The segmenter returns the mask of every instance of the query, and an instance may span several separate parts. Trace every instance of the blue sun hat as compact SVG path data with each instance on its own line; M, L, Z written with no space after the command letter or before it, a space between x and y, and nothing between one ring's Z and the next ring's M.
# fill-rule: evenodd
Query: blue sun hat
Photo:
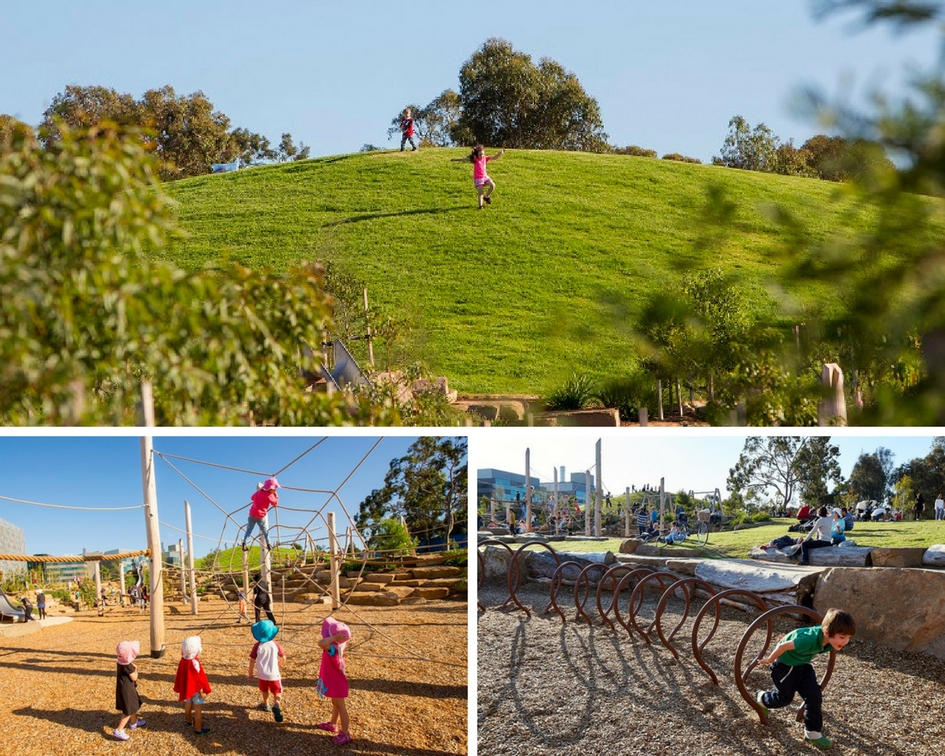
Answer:
M252 625L251 630L254 639L261 643L270 641L274 639L279 631L278 627L270 620L266 619L258 622Z

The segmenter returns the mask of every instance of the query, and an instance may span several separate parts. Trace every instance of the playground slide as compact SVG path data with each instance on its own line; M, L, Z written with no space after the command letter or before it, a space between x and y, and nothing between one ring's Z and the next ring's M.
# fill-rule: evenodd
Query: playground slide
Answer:
M12 617L15 621L24 619L25 613L21 608L14 607L5 593L0 588L0 617Z

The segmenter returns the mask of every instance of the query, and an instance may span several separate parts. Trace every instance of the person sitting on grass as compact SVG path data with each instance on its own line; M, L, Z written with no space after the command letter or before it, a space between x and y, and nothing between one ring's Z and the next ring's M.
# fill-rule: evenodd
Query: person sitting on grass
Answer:
M681 522L677 521L672 524L670 532L664 537L658 538L658 541L669 545L681 543L685 540L686 534Z
M755 700L761 705L766 722L769 710L787 706L793 701L795 694L799 694L806 704L804 713L805 741L825 751L833 746L832 741L823 735L822 692L811 662L816 655L834 650L841 651L856 633L856 626L853 617L845 611L829 608L820 625L801 628L787 633L778 643L770 655L759 660L760 664L771 665L771 675L775 688L770 691L757 691Z

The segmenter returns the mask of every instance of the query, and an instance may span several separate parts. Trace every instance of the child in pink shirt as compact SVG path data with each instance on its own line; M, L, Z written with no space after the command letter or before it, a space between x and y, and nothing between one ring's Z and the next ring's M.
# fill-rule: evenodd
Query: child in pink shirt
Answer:
M248 522L242 544L243 549L247 549L247 542L255 526L258 526L266 545L267 550L271 550L267 529L265 523L265 517L270 506L274 507L278 506L278 495L277 490L280 486L275 478L269 478L262 485L261 489L256 491L251 498L252 503L249 512Z
M492 156L486 156L483 145L477 144L468 157L464 158L453 159L452 162L471 162L473 166L473 181L477 192L479 209L483 209L483 203L491 204L491 196L496 187L494 182L489 176L487 170L487 163L503 156L505 151L504 149Z

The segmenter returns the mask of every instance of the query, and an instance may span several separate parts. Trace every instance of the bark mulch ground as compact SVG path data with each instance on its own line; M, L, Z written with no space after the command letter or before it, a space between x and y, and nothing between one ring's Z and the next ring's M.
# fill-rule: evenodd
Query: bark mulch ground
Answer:
M287 655L283 668L285 722L278 724L261 708L257 682L247 680L249 653L254 642L247 624L237 625L230 614L222 617L213 612L166 616L166 653L161 659L151 659L148 616L133 609L111 609L103 618L90 611L77 614L72 621L26 635L0 639L0 754L22 756L84 756L130 752L151 755L229 754L286 756L349 753L362 755L431 756L468 753L467 606L465 602L435 602L420 605L378 608L361 606L338 610L335 616L353 629L347 659L351 693L347 703L353 743L338 747L315 725L330 718L331 702L319 698L316 687L321 651L316 644L327 606L294 609L281 620L279 637ZM204 725L213 731L199 738L184 724L183 709L172 689L183 637L201 635L203 650L201 658L214 691L204 709ZM131 740L120 742L110 736L120 716L115 709L115 647L120 640L139 640L143 650L137 661L146 728L129 732Z
M819 751L803 742L803 725L794 722L795 706L773 711L769 723L763 726L736 688L732 666L737 645L753 617L726 607L717 632L704 656L721 681L716 687L691 656L691 622L703 602L695 601L689 618L672 643L681 656L678 662L655 636L653 645L630 635L618 624L614 633L597 617L594 626L575 620L573 601L560 601L568 621L564 624L556 613L541 614L548 602L548 589L530 584L516 594L533 611L530 620L522 611L498 608L509 595L506 587L480 587L479 599L487 608L478 618L478 752L480 756L551 754L558 756L674 755L811 754ZM824 694L825 734L835 741L831 753L885 756L929 756L942 753L945 742L945 661L934 657L891 650L855 639L837 657L836 667ZM662 626L667 633L682 616L683 601L670 601ZM767 667L752 672L748 681L750 691L772 687ZM652 619L658 597L648 596L639 616ZM794 620L777 621L777 636L799 625ZM862 607L857 621L868 622L868 607ZM817 660L818 675L825 669Z

